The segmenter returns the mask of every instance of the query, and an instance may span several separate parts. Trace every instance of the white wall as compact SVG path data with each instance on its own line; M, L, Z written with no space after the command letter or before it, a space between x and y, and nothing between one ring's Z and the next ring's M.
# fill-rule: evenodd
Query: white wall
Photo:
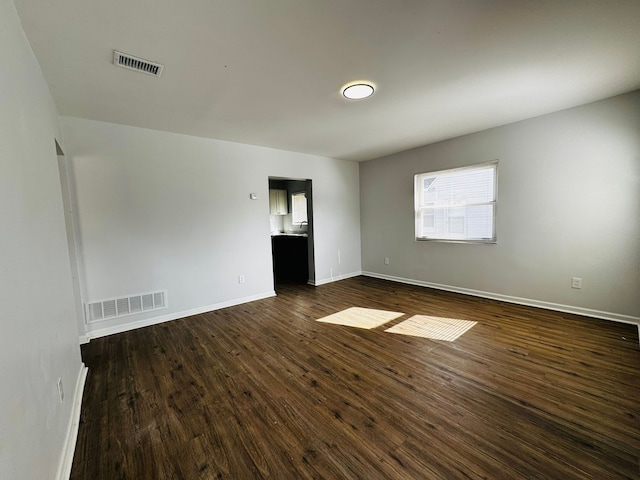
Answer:
M0 479L54 479L63 455L67 431L71 421L74 392L82 367L73 307L73 296L54 137L59 137L56 110L36 60L26 39L13 4L10 0L0 0L0 303L2 310L0 317ZM62 378L66 393L64 403L59 403L56 383L58 376Z
M396 279L457 289L468 289L483 295L487 293L534 300L553 308L576 307L569 310L635 322L640 318L640 91L595 103L461 137L362 163L360 170L363 271ZM413 174L468 165L499 159L497 245L414 242ZM583 278L583 288L579 290L569 288L573 276ZM383 265L383 257L390 257L390 265Z
M63 117L61 121L66 144L66 153L73 163L78 207L78 221L87 302L158 290L168 290L169 309L103 321L88 325L89 336L96 336L153 322L273 294L268 185L268 177L307 178L313 181L316 283L360 273L359 200L358 163L271 149L74 118ZM245 284L238 284L239 274L245 275ZM258 200L250 200L249 193L258 193ZM340 265L337 251L341 250Z

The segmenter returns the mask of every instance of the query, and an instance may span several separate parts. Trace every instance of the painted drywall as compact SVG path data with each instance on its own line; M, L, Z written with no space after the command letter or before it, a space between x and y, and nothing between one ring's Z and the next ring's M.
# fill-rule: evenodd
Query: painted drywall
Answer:
M535 300L613 314L631 320L640 316L640 91L595 103L445 141L362 163L360 175L363 271L399 279ZM420 242L414 240L413 174L476 164L498 159L497 245ZM571 289L571 277L582 277L584 286L579 290ZM384 265L384 257L391 259L389 265Z
M59 136L57 112L42 74L25 36L13 3L9 0L0 0L0 222L0 302L2 306L0 344L1 385L0 390L0 478L13 480L56 479L63 458L68 429L71 422L74 390L82 368L73 300L73 295L55 143L55 138ZM61 377L66 397L61 404L58 398L57 381Z
M268 177L312 179L313 185L316 283L360 273L359 179L357 163L265 148L68 117L61 118L67 155L73 166L84 289L88 302L159 290L167 290L169 309L91 323L86 327L90 337L144 324L149 319L165 319L267 296L274 293L270 232ZM250 193L257 193L257 200L250 200ZM245 283L237 281L244 274Z

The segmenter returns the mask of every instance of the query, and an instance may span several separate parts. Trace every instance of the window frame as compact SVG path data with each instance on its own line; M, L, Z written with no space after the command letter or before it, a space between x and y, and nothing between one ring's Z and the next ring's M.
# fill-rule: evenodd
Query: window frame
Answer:
M435 242L456 243L479 244L497 244L497 212L498 190L498 160L492 161L456 168L418 173L414 175L414 237L417 242ZM468 205L461 206L460 208L466 208L470 206L491 205L493 210L491 238L435 238L424 235L422 221L424 207L423 196L424 190L422 184L424 178L435 177L441 175L445 175L468 170L479 170L488 168L493 169L493 200L488 202L479 202ZM435 222L437 207L433 206L433 217ZM435 202L426 202L431 203L435 205Z

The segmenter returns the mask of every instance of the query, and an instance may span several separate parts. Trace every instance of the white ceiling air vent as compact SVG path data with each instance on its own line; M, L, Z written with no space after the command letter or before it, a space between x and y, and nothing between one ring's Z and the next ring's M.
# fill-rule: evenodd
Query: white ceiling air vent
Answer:
M114 50L114 64L117 66L137 71L155 76L160 77L164 67L163 65L146 60L123 53Z

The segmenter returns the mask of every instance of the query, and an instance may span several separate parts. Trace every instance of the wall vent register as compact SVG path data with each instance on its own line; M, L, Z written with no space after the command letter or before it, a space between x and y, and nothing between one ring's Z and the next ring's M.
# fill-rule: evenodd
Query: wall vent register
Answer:
M88 322L92 322L104 320L151 311L160 309L167 308L167 292L164 291L150 293L138 294L125 297L113 298L89 303L85 304L86 316Z
M160 77L164 68L164 66L160 64L143 59L114 50L114 64L117 66L137 71L158 77Z

